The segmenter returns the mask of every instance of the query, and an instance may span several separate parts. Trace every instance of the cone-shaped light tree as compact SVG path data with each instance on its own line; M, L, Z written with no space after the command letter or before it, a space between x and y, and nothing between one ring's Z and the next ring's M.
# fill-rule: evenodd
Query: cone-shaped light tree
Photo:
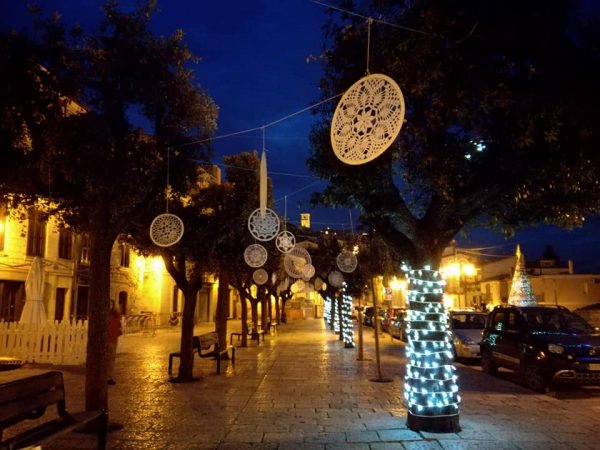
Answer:
M516 257L517 259L512 281L511 289L508 300L508 304L512 305L521 306L533 305L537 303L535 296L527 275L525 266L524 257L518 244L516 251Z
M312 155L308 165L329 184L316 200L329 205L361 207L363 219L400 253L409 266L411 331L409 380L406 384L408 400L408 425L412 430L442 432L459 430L458 394L446 347L447 340L438 271L443 250L466 225L487 225L510 233L519 227L542 222L568 227L582 225L586 213L600 213L599 155L600 121L593 98L600 96L596 81L600 75L600 60L591 39L598 30L585 29L567 0L549 3L541 0L490 2L468 0L459 2L367 0L344 6L376 20L371 21L331 11L329 24L325 27L326 47L323 57L325 75L320 86L325 100L344 92L368 71L392 77L402 89L406 106L405 122L397 139L385 153L364 165L345 165L332 152L330 126L336 102L325 102L318 108L321 121L316 124L311 137ZM403 30L388 24L402 24Z

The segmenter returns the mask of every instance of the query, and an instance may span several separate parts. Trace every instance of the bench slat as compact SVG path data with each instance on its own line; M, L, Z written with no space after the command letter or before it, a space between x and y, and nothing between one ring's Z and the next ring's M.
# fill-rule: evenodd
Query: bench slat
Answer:
M37 424L12 437L0 442L0 450L44 444L53 440L57 437L80 427L92 421L98 421L98 449L106 449L107 416L105 411L86 411L72 415L67 412L65 406L65 397L62 373L57 371L47 372L47 373L5 383L0 385L0 438L1 440L4 429L29 419L36 419L43 416L48 406L56 405L57 411L60 417Z

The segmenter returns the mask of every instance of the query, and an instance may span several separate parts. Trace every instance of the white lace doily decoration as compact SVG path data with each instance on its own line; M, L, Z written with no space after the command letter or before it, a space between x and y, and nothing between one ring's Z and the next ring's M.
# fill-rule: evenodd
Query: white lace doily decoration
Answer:
M254 238L260 241L268 241L273 239L278 234L280 226L279 218L275 212L267 207L264 216L261 217L260 208L252 212L248 220L248 227L250 232Z
M155 217L150 226L150 237L154 244L161 247L166 247L174 245L180 240L183 235L184 229L184 225L181 219L176 215L168 213L164 213Z
M258 269L253 272L253 280L257 285L261 285L265 283L268 279L268 273L263 269Z
M263 265L267 261L268 255L267 251L262 245L258 244L251 244L245 249L244 254L244 259L247 265L253 268L257 268Z
M315 290L319 291L322 289L323 285L323 281L320 277L316 277L316 278L314 281L314 286Z
M310 255L307 250L302 247L296 246L288 253L284 255L284 266L286 273L290 276L294 278L301 278L303 275L302 269L307 265L310 265L312 261Z
M330 285L334 287L341 287L344 280L343 279L343 275L339 271L333 270L335 271L330 272L328 276L328 280Z
M334 152L341 161L350 165L360 165L373 160L387 150L396 138L403 124L405 111L404 97L397 83L391 78L382 74L371 74L360 79L345 92L336 108L332 121L330 133L331 141Z
M336 259L337 266L342 272L351 273L356 269L358 262L355 254L347 250L343 250L343 251L339 253Z
M293 287L295 287L295 292L300 292L304 291L305 287L305 283L303 280L299 279L298 280L297 279L293 285Z
M290 232L286 230L279 233L276 238L276 246L279 251L283 253L288 253L294 248L295 244L295 236Z
M315 269L313 265L311 264L306 264L302 269L302 278L306 280L308 280L313 277L315 273Z

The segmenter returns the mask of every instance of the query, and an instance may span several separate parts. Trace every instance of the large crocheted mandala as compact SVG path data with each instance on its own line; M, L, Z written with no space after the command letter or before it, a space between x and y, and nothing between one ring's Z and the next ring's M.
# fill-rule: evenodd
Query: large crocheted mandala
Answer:
M294 248L295 244L295 237L290 231L284 230L277 235L276 240L276 246L279 251L283 253L288 253Z
M288 253L284 255L284 269L288 275L294 278L301 278L303 275L303 270L306 265L310 265L312 262L310 255L306 249L302 247L296 246Z
M331 143L335 154L343 162L350 165L359 165L371 161L386 151L396 138L403 124L405 112L404 97L397 83L391 78L382 74L371 74L360 79L345 92L336 108L333 118L330 131Z
M336 259L337 266L342 272L351 273L356 269L358 262L355 254L347 250L343 250L343 251L339 253Z
M251 244L245 249L244 254L244 259L247 265L253 268L256 268L261 266L266 262L268 257L268 253L266 249L262 245L258 244Z
M262 269L258 269L253 272L253 281L258 285L263 285L261 284L267 283L266 282L268 278L268 274L265 269L260 268Z
M331 272L330 272L328 276L328 280L330 285L334 287L341 287L344 280L341 272L335 270Z
M180 240L183 235L184 229L184 225L181 219L176 215L168 213L157 215L151 223L149 233L151 239L155 245L162 247L166 247L174 245Z
M279 218L273 210L266 208L264 216L262 216L259 209L254 210L250 215L248 221L248 229L254 238L260 241L268 241L273 239L278 234L280 226Z

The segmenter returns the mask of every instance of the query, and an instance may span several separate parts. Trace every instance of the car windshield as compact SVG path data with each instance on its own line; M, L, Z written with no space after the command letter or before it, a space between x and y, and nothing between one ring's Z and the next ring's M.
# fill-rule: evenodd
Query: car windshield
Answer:
M578 315L567 311L556 309L538 309L524 312L525 319L533 331L552 332L574 334L589 334L594 332L594 328Z
M475 329L484 329L486 317L485 314L467 313L453 313L451 316L451 328L456 330Z

